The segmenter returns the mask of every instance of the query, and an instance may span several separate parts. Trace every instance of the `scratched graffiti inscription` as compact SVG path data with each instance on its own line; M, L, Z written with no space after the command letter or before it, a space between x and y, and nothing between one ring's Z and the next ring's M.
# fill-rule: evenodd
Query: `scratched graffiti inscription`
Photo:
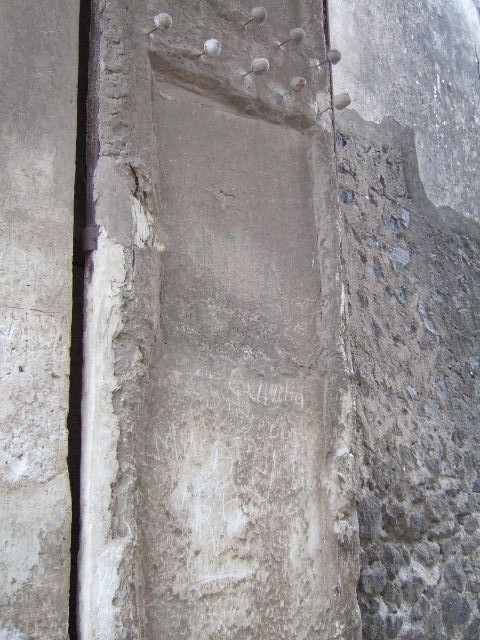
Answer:
M176 589L185 594L197 590L219 593L227 583L235 584L255 575L255 564L246 552L238 555L238 544L248 549L248 540L275 523L281 530L307 509L314 513L316 489L312 474L318 454L319 430L321 418L322 381L316 375L261 374L244 367L227 366L187 368L184 362L175 362L169 367L161 385L165 400L160 405L157 428L153 434L153 448L149 453L156 459L163 504L171 516L165 523L162 546L174 548L180 529L189 541L186 565L175 577Z
M188 459L194 467L211 458L215 473L220 467L240 491L253 491L258 500L268 498L273 482L283 476L292 491L305 484L304 472L305 450L311 429L318 429L321 395L321 381L314 377L283 375L262 375L241 367L219 370L202 367L190 371L171 369L164 386L168 389L168 401L163 407L161 418L162 427L154 433L154 444L157 458L177 465ZM180 502L185 505L185 495Z

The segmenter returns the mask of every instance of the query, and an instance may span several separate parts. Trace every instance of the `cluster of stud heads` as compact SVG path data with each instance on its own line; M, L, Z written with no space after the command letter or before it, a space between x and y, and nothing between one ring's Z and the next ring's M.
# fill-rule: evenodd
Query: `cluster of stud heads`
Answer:
M161 12L155 15L153 21L155 26L147 32L147 36L158 30L165 32L169 31L173 24L173 19L169 14ZM205 56L210 57L218 57L222 49L221 44L216 38L209 38L204 43L202 52L197 55L198 58ZM253 59L250 69L243 77L265 74L271 67L268 59L261 57ZM290 30L288 38L281 42L275 43L276 47L282 48L288 44L300 45L305 37L305 32L300 26ZM250 18L241 27L246 29L252 23L261 24L266 20L268 13L265 7L257 6L252 9ZM331 49L327 52L325 61L313 65L318 69L326 64L335 65L341 60L341 52L337 49ZM289 84L290 92L299 93L306 87L307 82L304 77L298 76L291 79ZM333 105L338 111L347 107L351 101L348 93L343 93L333 97Z

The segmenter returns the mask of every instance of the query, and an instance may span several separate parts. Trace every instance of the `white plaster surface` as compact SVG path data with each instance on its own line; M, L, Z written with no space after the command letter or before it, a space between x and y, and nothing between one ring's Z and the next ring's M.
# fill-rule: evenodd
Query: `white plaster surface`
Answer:
M93 275L86 291L86 329L84 337L84 400L82 408L82 488L81 492L82 532L80 555L80 588L79 607L80 637L84 640L106 640L113 637L116 609L114 601L120 578L119 568L128 538L113 540L111 535L112 517L111 505L112 497L111 488L118 474L117 448L119 433L118 422L113 410L112 395L116 387L114 364L113 340L122 327L121 311L122 293L126 275L124 262L123 247L110 238L103 227L99 236Z

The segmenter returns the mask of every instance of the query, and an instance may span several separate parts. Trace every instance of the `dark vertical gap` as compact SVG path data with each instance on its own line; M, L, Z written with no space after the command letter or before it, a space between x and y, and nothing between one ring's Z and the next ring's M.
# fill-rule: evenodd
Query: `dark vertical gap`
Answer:
M323 0L323 25L325 41L326 46L327 50L328 51L330 47L330 36L329 32L328 11L328 0Z
M336 133L335 122L335 110L333 106L333 79L332 68L330 64L327 64L329 71L330 98L331 100L331 115L332 119L334 152L336 157L336 138L335 131ZM329 23L328 0L323 0L323 24L325 43L327 52L330 48L330 36Z
M70 481L72 510L71 535L71 558L69 604L69 639L74 640L78 639L77 622L78 572L77 564L80 536L80 472L81 450L81 409L83 354L84 276L85 261L82 244L82 236L86 221L87 183L87 158L86 154L88 71L90 15L90 0L80 0L79 25L79 48L77 96L77 120L76 161L74 195L73 248L72 283L72 310L70 364L69 410L67 419L68 433L68 452L67 461Z

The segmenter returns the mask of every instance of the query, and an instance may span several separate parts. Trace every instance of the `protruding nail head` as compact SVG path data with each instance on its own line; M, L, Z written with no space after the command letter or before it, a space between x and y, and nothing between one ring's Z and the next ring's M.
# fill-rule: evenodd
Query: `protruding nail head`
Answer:
M332 64L332 65L336 65L340 61L342 57L341 52L337 49L332 49L327 52L326 56L326 60Z
M289 38L283 42L279 44L279 48L283 46L289 42L292 42L297 45L303 41L305 37L305 33L303 29L299 27L292 29L289 34Z
M251 18L242 26L245 27L253 22L258 24L262 24L265 20L268 14L266 8L261 6L253 8L251 12Z
M251 74L260 75L268 71L270 67L270 64L267 58L256 58L252 60L250 72L246 73L245 77Z
M298 77L294 77L290 80L289 87L290 85L290 90L294 92L299 93L306 87L307 82L305 78L304 77L296 76Z
M338 110L342 110L349 106L351 103L351 99L349 94L345 92L333 96L333 103L334 107Z
M204 50L198 57L205 55L209 57L216 57L220 55L221 51L221 44L217 39L212 38L205 41L204 46Z
M346 93L341 93L334 96L332 100L333 104L322 111L318 114L320 115L328 111L333 109L333 107L338 110L343 110L351 104L351 99L348 93L344 92Z
M173 23L172 17L166 13L159 13L154 16L153 21L155 26L145 34L148 35L160 29L165 32L169 30Z
M172 17L167 13L160 13L154 16L154 23L157 29L160 29L164 31L168 31L171 27L173 23Z

